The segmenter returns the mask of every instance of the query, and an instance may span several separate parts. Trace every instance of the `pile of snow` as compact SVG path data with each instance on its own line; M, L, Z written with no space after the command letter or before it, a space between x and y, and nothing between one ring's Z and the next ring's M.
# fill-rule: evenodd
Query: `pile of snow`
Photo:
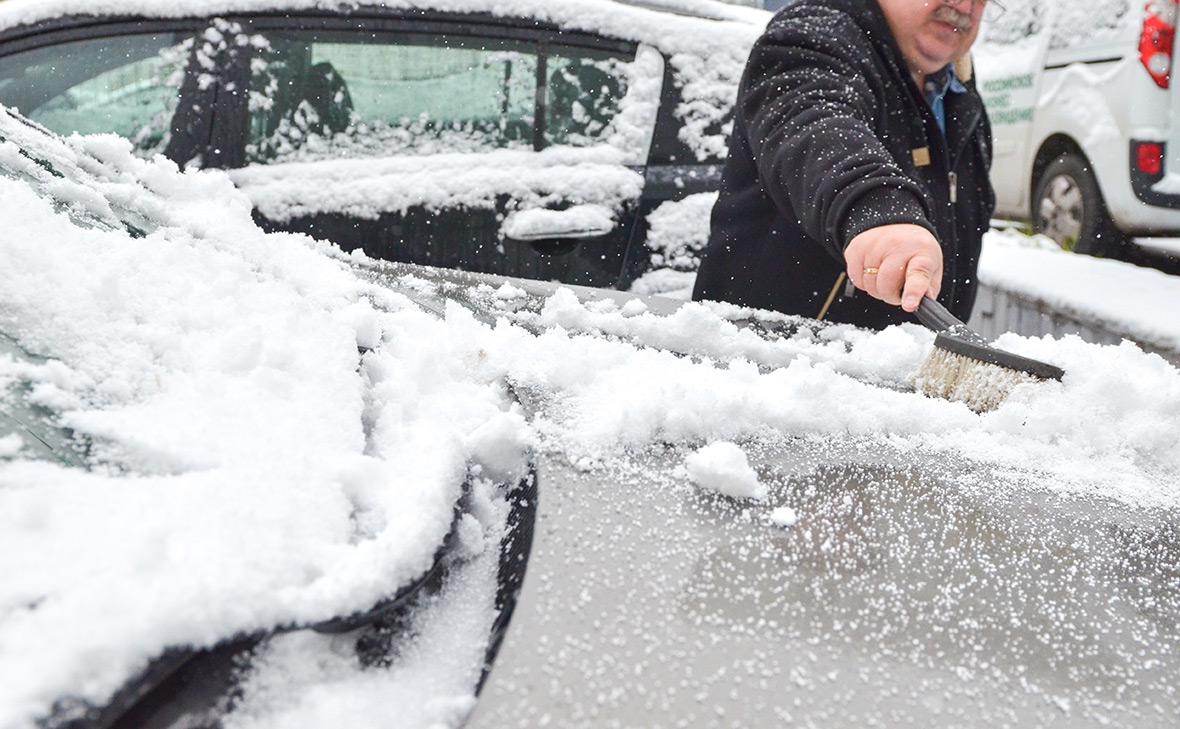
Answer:
M508 238L520 239L554 237L573 235L601 235L610 232L616 225L614 213L609 209L599 205L578 205L562 210L554 210L539 208L520 211L509 215L501 227L501 234Z
M1051 309L1087 321L1095 321L1134 340L1168 351L1180 352L1180 322L1175 315L1176 302L1180 301L1180 278L1158 271L1119 261L1093 258L1065 252L1050 240L1041 236L1031 237L1012 230L991 232L987 236L979 267L979 278L982 283L1044 303Z
M27 179L0 176L0 328L30 351L54 358L44 365L0 357L0 401L28 388L34 403L60 412L60 423L90 440L89 471L35 459L6 438L0 463L0 726L25 726L65 695L100 702L169 645L205 646L239 633L314 622L364 609L428 569L453 520L453 508L471 471L519 475L532 436L501 382L471 378L468 353L421 346L438 322L402 297L359 281L344 256L302 236L265 235L251 221L251 205L223 174L180 172L168 162L135 159L128 142L114 137L74 138L62 145L0 111L0 162ZM143 236L127 232L128 210L142 211L154 224ZM49 164L65 177L53 176L30 158ZM358 344L378 348L359 358Z
M792 508L788 506L775 508L769 515L770 521L776 525L785 528L789 528L793 526L797 523L799 518L797 512Z
M711 212L717 198L716 192L693 194L679 200L664 202L647 216L649 229L645 243L651 252L648 271L633 283L630 290L635 293L645 295L659 294L685 300L690 299L702 253L709 239Z
M979 416L962 405L907 392L915 372L931 351L933 334L909 324L874 333L845 326L799 327L793 335L767 338L742 325L750 319L787 326L802 320L725 306L686 303L667 317L602 300L583 303L570 290L558 290L538 311L498 298L505 322L493 327L458 309L448 312L448 329L437 333L440 339L457 336L464 346L485 354L479 365L487 377L502 377L539 396L545 407L533 420L543 451L559 453L577 463L605 462L628 450L659 442L693 446L723 439L739 443L769 429L803 438L869 439L891 450L932 452L1022 474L1034 487L1114 498L1145 507L1180 506L1180 453L1173 448L1171 435L1180 425L1180 373L1163 359L1127 343L1116 347L1089 344L1073 336L1061 340L1004 335L997 345L1016 353L1050 362L1066 370L1064 381L1022 385L995 411Z
M511 196L524 209L552 206L569 201L616 210L641 195L644 177L624 166L622 153L615 148L602 146L590 148L551 148L538 153L510 149L478 154L453 154L433 156L428 167L417 157L323 161L256 166L232 171L230 175L261 213L274 222L323 213L338 213L372 220L384 213L404 213L412 207L440 210L445 208L494 209L498 196Z
M749 498L759 500L766 498L767 489L760 481L742 449L732 442L718 441L703 447L688 456L685 462L685 467L689 478L701 488L735 498Z

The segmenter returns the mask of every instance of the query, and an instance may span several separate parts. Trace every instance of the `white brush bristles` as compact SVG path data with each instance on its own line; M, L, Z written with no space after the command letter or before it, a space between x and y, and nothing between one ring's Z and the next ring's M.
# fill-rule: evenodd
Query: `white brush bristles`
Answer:
M921 367L915 379L915 387L927 396L962 402L977 413L987 412L999 406L1017 385L1038 382L1037 378L1027 373L984 362L936 347Z

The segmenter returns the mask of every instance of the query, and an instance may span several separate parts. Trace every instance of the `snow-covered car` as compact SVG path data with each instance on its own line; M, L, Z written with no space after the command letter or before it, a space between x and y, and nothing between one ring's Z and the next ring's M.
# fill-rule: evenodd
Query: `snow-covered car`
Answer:
M302 232L384 259L596 286L626 288L651 265L647 218L664 203L717 190L738 81L747 52L771 14L705 0L616 1L456 0L349 3L266 0L184 3L166 2L48 3L13 0L0 4L0 102L59 133L117 133L131 140L141 156L162 153L180 164L233 169L232 179L248 194L265 229Z
M1006 336L1003 346L1065 367L1063 382L1021 387L986 415L913 393L909 379L930 350L932 335L911 325L873 332L740 308L377 261L298 234L262 232L251 220L252 204L224 174L140 159L116 136L57 138L0 108L0 607L0 727L98 727L777 726L1174 726L1180 711L1179 453L1180 372L1134 347Z
M1180 161L1174 141L1180 125L1180 98L1173 73L1178 5L1172 0L1076 0L1069 2L1014 0L1000 19L984 28L976 50L978 81L993 127L995 150L992 176L997 196L997 215L1027 222L1068 250L1101 255L1116 255L1130 236L1175 236L1180 230Z

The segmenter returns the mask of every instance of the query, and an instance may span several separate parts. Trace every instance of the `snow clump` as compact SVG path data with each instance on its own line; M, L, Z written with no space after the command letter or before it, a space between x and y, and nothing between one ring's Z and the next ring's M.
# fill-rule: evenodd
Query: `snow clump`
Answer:
M705 446L686 457L685 465L689 478L701 488L736 498L765 499L768 490L760 481L742 449L734 443L726 441L718 441Z

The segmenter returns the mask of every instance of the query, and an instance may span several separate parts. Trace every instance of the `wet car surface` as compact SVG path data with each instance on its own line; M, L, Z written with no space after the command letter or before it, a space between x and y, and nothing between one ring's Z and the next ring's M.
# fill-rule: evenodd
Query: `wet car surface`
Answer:
M684 472L684 446L655 444L605 461L572 460L557 450L538 454L536 516L522 591L499 654L467 726L899 726L1172 726L1180 713L1180 528L1166 509L1138 508L1113 499L1065 495L992 465L855 437L791 437L771 431L742 444L770 495L765 501L733 499L694 487ZM493 317L486 290L506 280L394 265L416 282L419 303L442 310L433 290ZM550 407L543 393L518 386L517 395L534 418ZM519 309L540 308L551 285L513 280L531 296ZM769 340L798 334L791 327L762 323L755 329ZM625 295L575 288L582 301L627 300ZM653 313L668 315L684 304L650 296ZM771 516L779 506L789 508L789 526Z
M854 445L770 438L747 449L771 491L770 504L788 504L799 520L788 529L771 522L769 509L698 492L681 478L651 474L675 474L682 456L657 449L591 474L548 459L539 467L540 502L527 579L509 635L469 726L738 726L784 724L804 726L1173 726L1179 709L1174 678L1179 675L1180 533L1170 516L1062 499L1005 485L1001 477L932 461L884 453L867 453Z

